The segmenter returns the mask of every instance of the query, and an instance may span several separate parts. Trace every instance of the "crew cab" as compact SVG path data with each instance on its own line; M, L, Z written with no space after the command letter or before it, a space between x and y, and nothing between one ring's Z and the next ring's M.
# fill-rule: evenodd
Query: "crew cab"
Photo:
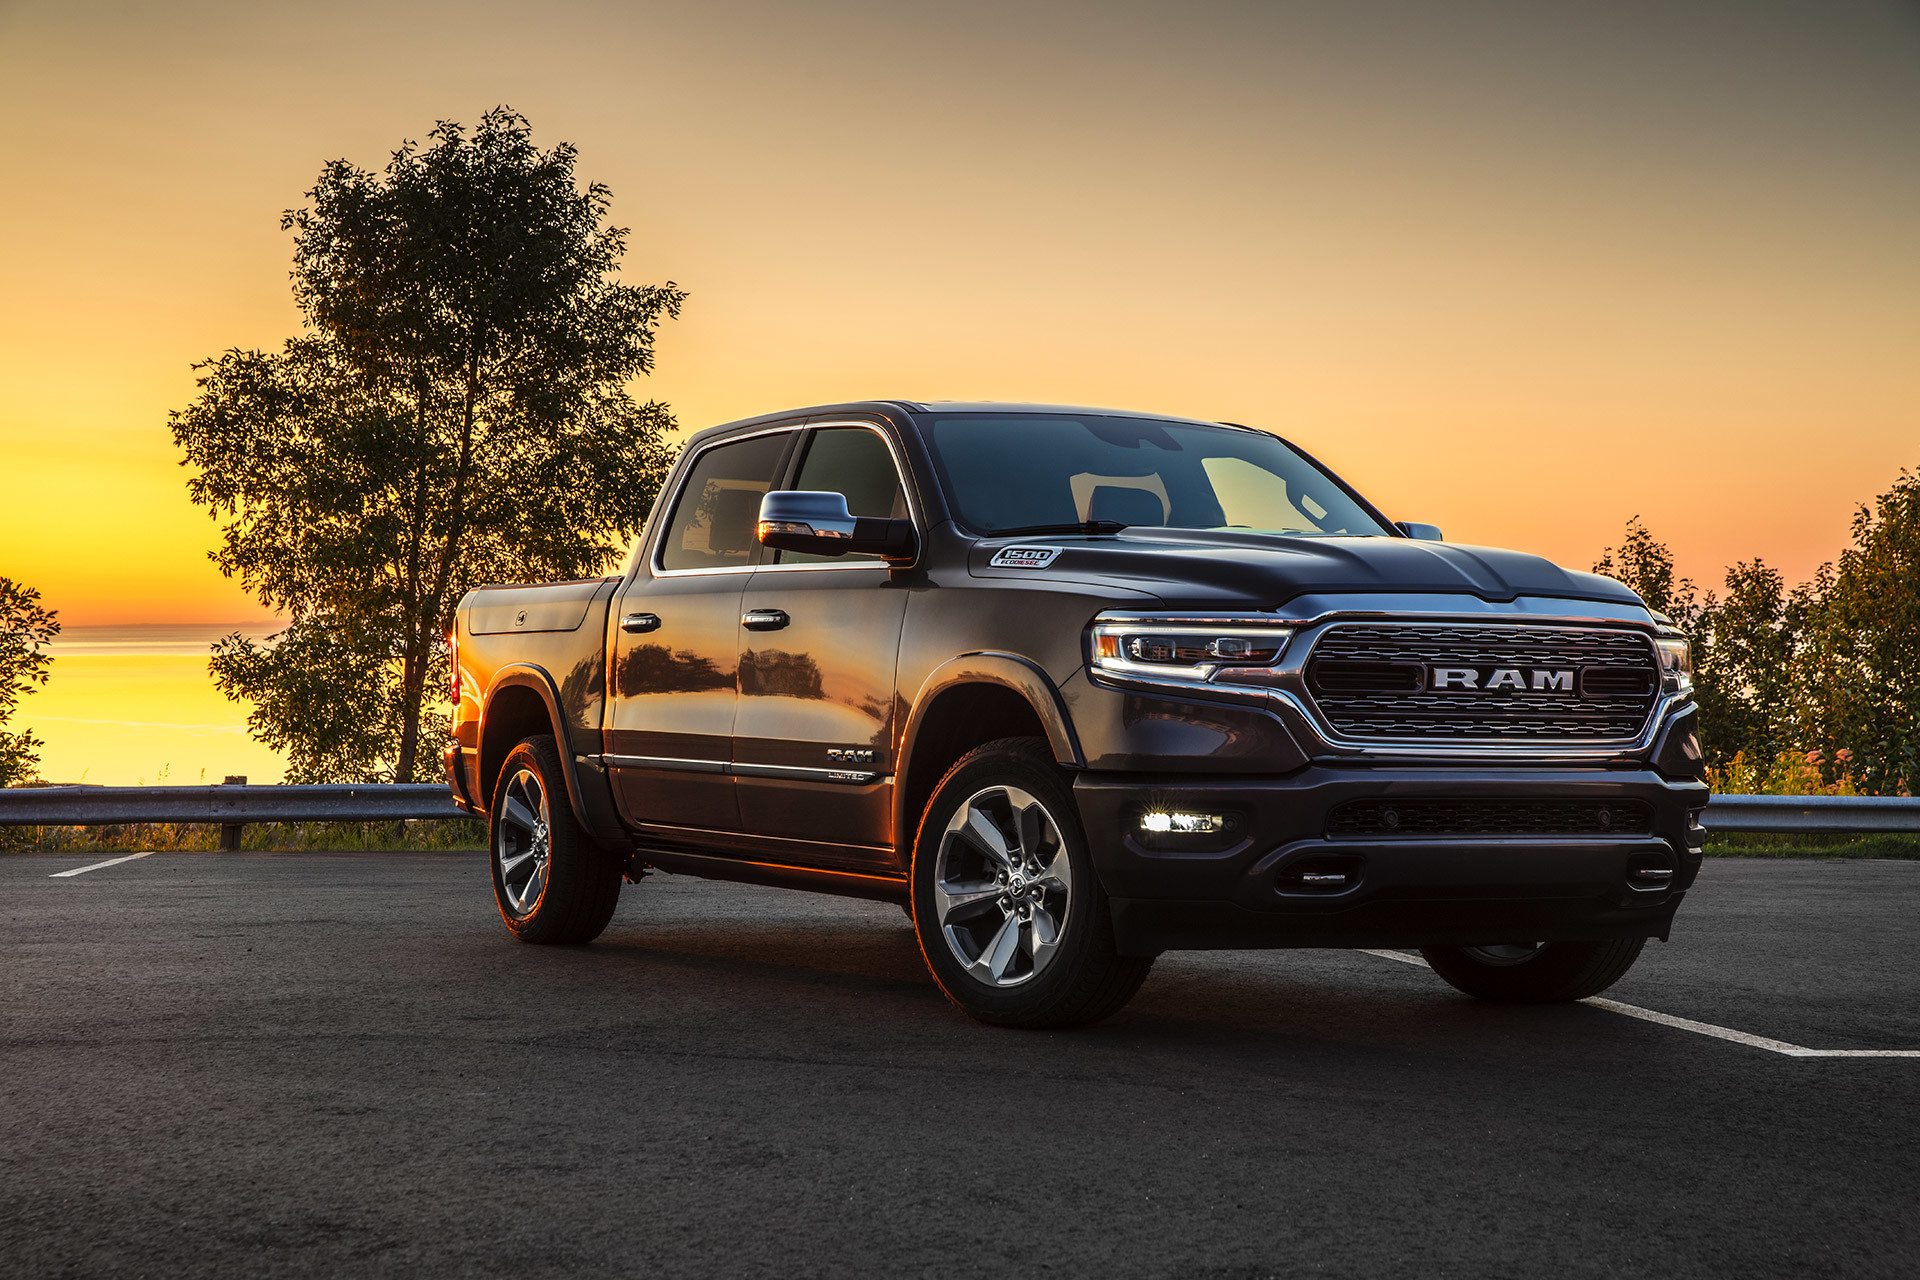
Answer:
M463 599L452 636L457 697L445 767L456 802L489 822L495 900L508 930L526 942L581 943L605 929L623 886L660 871L888 900L909 911L930 973L956 1006L991 1024L1044 1027L1087 1023L1120 1009L1168 948L1413 947L1454 987L1488 1000L1565 1001L1596 994L1628 970L1648 938L1664 938L1701 861L1705 788L1687 642L1621 583L1521 553L1446 543L1432 526L1395 522L1312 457L1274 434L1238 425L1064 406L876 401L794 410L715 427L687 442L620 574L581 582L480 587Z

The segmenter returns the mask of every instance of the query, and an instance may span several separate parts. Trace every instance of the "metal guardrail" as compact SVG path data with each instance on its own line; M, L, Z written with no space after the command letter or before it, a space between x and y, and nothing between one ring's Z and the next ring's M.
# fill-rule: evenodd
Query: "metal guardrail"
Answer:
M0 789L0 825L80 826L151 822L240 824L273 822L430 820L470 817L454 804L444 784L236 785L177 787L108 787L76 786ZM1716 795L1711 798L1702 823L1712 832L1843 834L1920 831L1920 797Z
M1718 833L1831 834L1864 834L1888 832L1920 833L1920 797L1796 796L1727 794L1712 796L1702 821L1707 830Z
M470 817L455 806L445 784L294 785L217 785L182 787L108 787L73 786L0 789L0 825L103 825L155 822L236 825L271 822L328 821L382 821Z

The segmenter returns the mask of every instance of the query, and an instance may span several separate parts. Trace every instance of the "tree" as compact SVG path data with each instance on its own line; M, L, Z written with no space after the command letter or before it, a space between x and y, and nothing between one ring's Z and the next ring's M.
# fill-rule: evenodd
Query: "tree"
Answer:
M1738 563L1726 572L1724 600L1710 592L1694 612L1693 627L1696 699L1702 707L1703 745L1710 765L1724 765L1739 755L1764 766L1794 747L1795 674L1801 635L1800 614L1790 606L1780 572L1757 560Z
M1797 598L1808 618L1807 653L1800 710L1806 737L1818 746L1829 779L1840 770L1842 760L1868 793L1913 792L1920 787L1920 473L1903 470L1891 489L1857 510L1852 525L1852 546L1842 553L1837 567L1823 566L1812 589Z
M20 699L46 684L51 660L47 647L60 630L56 612L40 606L40 592L0 575L0 727L11 719ZM0 786L10 786L35 778L38 764L37 748L44 744L27 729L16 732L0 731Z
M1606 548L1593 567L1593 572L1614 578L1636 592L1652 611L1668 616L1681 630L1688 630L1697 610L1694 584L1688 579L1675 580L1673 558L1669 549L1653 537L1638 515L1629 519L1619 548Z
M1749 761L1769 763L1788 747L1793 733L1793 675L1798 629L1784 596L1781 574L1758 560L1738 564L1726 572L1724 600L1710 591L1701 599L1690 579L1675 579L1672 554L1636 516L1628 522L1620 547L1606 549L1593 571L1613 576L1635 590L1655 612L1668 616L1693 641L1694 697L1700 706L1702 746L1708 763L1719 768L1743 753Z
M294 294L306 327L277 354L233 349L198 365L196 401L169 416L194 501L226 521L214 561L290 622L266 647L233 634L216 646L210 669L228 697L253 701L252 733L289 757L289 778L306 781L423 778L435 764L421 749L423 708L447 684L444 638L461 595L478 582L584 577L604 570L645 520L671 457L664 438L675 424L666 405L634 401L627 384L652 370L656 326L678 313L686 294L673 284L642 288L615 279L629 232L606 224L611 194L602 184L577 185L574 147L536 148L526 119L497 107L472 131L441 121L424 147L406 142L378 175L337 159L281 225L295 234Z

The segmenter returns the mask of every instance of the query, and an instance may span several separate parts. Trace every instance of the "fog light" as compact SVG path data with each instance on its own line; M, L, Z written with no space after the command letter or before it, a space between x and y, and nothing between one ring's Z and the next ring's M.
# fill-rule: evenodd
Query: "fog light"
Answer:
M1154 833L1211 834L1221 832L1226 827L1224 815L1182 812L1150 811L1142 815L1140 822L1141 829Z

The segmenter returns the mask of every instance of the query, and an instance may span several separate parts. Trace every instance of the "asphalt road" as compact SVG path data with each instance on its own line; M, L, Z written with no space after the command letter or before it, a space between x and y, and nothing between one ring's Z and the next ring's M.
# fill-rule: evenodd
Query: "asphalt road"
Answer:
M950 1010L924 973L907 922L895 907L662 876L628 889L609 933L588 948L544 949L511 942L494 915L482 854L158 855L66 879L49 876L89 858L0 857L8 924L0 966L0 1271L8 1275L925 1275L1495 1277L1688 1275L1914 1277L1920 1268L1920 1058L1794 1058L1585 1006L1506 1009L1460 998L1425 969L1355 952L1167 955L1131 1007L1099 1028L1061 1034L991 1031ZM1682 911L1679 930L1608 995L1638 1006L1815 1048L1920 1048L1920 863L1715 860Z

